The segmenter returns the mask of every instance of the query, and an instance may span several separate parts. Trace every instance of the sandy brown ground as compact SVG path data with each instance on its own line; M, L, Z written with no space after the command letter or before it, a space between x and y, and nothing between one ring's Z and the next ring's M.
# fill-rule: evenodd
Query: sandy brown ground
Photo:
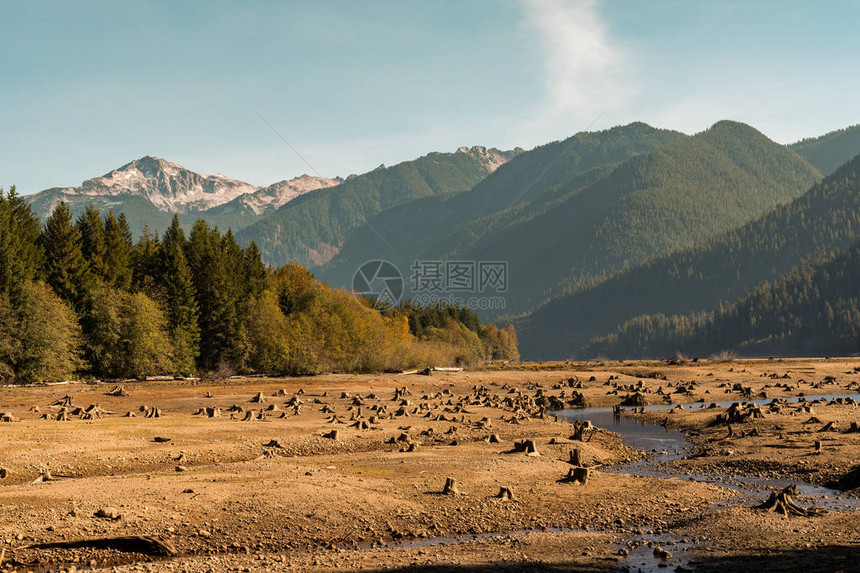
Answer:
M0 408L22 421L0 424L0 466L7 471L0 484L0 571L114 567L118 570L234 571L281 570L612 570L626 563L618 548L634 533L671 532L694 542L691 551L697 567L752 571L780 561L812 570L849 570L860 556L859 512L832 512L815 518L787 518L749 508L745 501L717 510L716 503L733 497L730 490L698 481L631 476L606 470L640 457L610 432L596 431L588 442L570 441L571 426L539 412L533 401L536 395L572 397L568 379L579 380L588 405L609 406L638 391L651 403L662 403L667 393L675 403L741 399L733 384L751 388L752 395L831 394L849 392L860 382L859 360L705 363L568 363L423 376L385 375L332 375L298 379L125 383L129 397L105 396L112 384L0 389ZM726 441L726 425L710 426L723 409L681 410L650 415L693 434L701 456L677 464L677 471L780 475L821 483L839 477L860 461L860 434L841 434L858 416L858 406L813 404L811 413L792 407L732 427L736 437ZM168 559L109 548L32 548L37 544L119 536L152 536L170 545L177 554ZM97 404L110 413L94 420L53 421L59 409L49 405L67 395L80 407ZM568 451L579 446L588 465L601 464L585 486L558 482L568 472ZM534 439L540 457L511 452L515 439ZM246 414L226 412L232 405L257 412L275 406L263 420L241 421ZM834 420L836 431L821 432L822 451L815 453L810 432ZM448 476L457 480L461 494L449 496L440 493ZM191 415L205 406L222 409L218 418ZM516 499L504 502L494 497L502 486L511 488ZM98 518L94 513L107 507L117 511L119 519ZM160 408L161 418L145 418L140 406ZM354 417L369 423L369 430L351 427ZM411 393L393 401L395 389L406 386ZM450 545L436 546L429 540L452 537ZM54 480L32 483L48 469ZM821 419L821 425L801 424L813 415ZM737 437L757 427L760 437ZM336 427L338 439L322 437ZM691 382L690 392L673 393ZM287 403L301 401L298 413ZM791 393L775 385L791 383ZM265 403L250 402L260 392ZM404 434L409 441L387 442ZM484 441L495 433L501 443ZM346 423L329 423L333 414ZM273 439L281 447L263 447Z

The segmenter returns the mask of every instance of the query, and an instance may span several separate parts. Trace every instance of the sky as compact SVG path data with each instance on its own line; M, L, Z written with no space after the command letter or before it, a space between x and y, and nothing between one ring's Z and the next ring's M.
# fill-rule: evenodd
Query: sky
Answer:
M636 121L695 134L723 118L746 122L778 142L786 143L860 123L860 33L860 2L631 0L460 0L176 1L0 0L0 185L27 194L55 186L73 186L145 155L155 155L202 173L221 173L260 186L301 175L343 176L466 145L527 149L583 131L600 130Z

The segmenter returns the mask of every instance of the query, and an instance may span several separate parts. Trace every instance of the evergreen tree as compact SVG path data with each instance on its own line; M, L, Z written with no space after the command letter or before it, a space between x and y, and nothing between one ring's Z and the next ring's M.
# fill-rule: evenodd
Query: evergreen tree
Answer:
M99 212L91 203L78 218L75 225L81 238L81 251L88 264L90 270L93 275L104 280L108 273L106 257L105 226Z
M261 254L255 242L252 241L250 245L245 249L243 265L244 285L246 295L256 298L260 297L266 286L269 272L262 261Z
M168 328L173 348L174 361L176 373L186 375L193 373L199 352L200 332L198 324L197 305L194 283L185 254L186 241L184 232L179 223L178 217L174 216L171 226L166 232L159 248L157 257L158 261L157 272L161 289L164 295Z
M124 216L117 218L111 210L105 219L104 229L105 237L105 274L103 278L107 283L121 290L130 290L132 279L131 254L133 247L128 224Z
M93 284L81 248L81 235L72 223L72 214L65 202L60 202L46 222L41 242L45 252L44 272L48 283L59 297L70 303L79 313L83 310L88 292Z
M200 360L202 368L214 370L223 366L234 369L239 368L243 356L237 351L241 346L238 309L237 283L240 276L235 274L235 254L230 241L222 237L216 228L211 228L204 220L198 220L193 227L189 237L187 252L188 261L192 271L199 312L199 323L201 335Z
M157 235L153 236L147 226L138 242L134 247L131 254L132 282L132 289L137 292L143 292L152 298L160 298L156 284L157 269L159 262L159 239Z
M16 193L13 186L7 196L0 187L0 298L6 297L16 306L22 304L26 284L36 278L43 260L43 252L38 240L41 232L41 225L28 206Z

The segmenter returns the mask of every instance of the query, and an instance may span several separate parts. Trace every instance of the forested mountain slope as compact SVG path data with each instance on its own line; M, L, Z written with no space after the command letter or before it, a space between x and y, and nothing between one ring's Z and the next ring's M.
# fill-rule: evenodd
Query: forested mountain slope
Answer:
M468 190L518 153L518 150L505 152L481 147L460 148L456 153L434 153L390 167L382 166L368 173L349 177L341 184L332 188L309 193L289 203L271 215L239 233L237 237L242 243L257 242L266 262L277 265L294 262L306 265L320 265L329 261L340 249L344 242L354 230L379 211L424 197Z
M335 285L348 286L355 269L367 260L384 259L395 263L404 273L417 257L434 258L447 251L446 243L462 244L497 226L504 226L531 204L544 205L559 187L578 188L593 182L606 174L601 169L625 160L634 155L676 142L688 136L675 131L656 129L643 123L635 123L598 132L583 132L564 140L544 145L519 155L467 192L427 197L385 210L370 219L350 236L340 253L327 265L317 271L321 278Z
M789 146L793 150L804 157L819 169L823 174L828 175L832 173L842 165L860 152L860 124L828 133L820 137L810 138L797 142Z
M637 317L621 326L615 333L595 341L587 347L586 353L628 358L683 355L703 356L728 349L744 356L791 355L848 355L860 352L860 243L856 242L842 253L819 262L802 264L773 282L766 282L728 307L695 316L646 315Z
M507 260L510 275L507 312L515 313L532 310L547 300L663 254L678 251L742 225L801 195L820 178L820 173L805 160L746 125L722 121L706 131L673 144L630 159L590 185L571 189L536 209L526 210L517 220L497 231L481 236L479 240L454 247L441 255L464 260Z
M808 257L830 254L851 244L860 231L860 155L794 201L779 208L759 219L681 252L655 258L616 275L597 285L577 291L551 301L519 321L521 352L528 358L588 357L582 349L591 338L608 334L621 324L639 315L648 314L681 314L715 309L722 301L729 302L761 282L777 278Z

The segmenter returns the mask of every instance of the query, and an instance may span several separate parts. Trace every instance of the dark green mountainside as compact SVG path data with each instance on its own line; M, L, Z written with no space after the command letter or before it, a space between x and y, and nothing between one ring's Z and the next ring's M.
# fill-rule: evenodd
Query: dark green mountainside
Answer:
M509 313L532 310L550 298L656 256L686 248L741 225L803 194L821 175L803 159L748 126L732 122L719 122L711 129L649 153L631 158L594 184L572 191L536 213L527 213L521 220L496 233L486 235L474 244L451 252L455 257L470 260L507 260L510 274Z
M587 353L626 358L683 355L706 355L720 351L729 350L745 356L786 355L848 355L860 352L860 242L856 242L842 253L814 264L803 264L773 282L762 283L751 293L724 309L695 316L679 316L651 315L638 317L621 326L617 332L593 342L587 349Z
M243 243L256 241L266 261L276 265L295 262L306 265L320 265L330 260L353 231L379 211L401 204L434 195L464 191L471 188L502 164L518 153L518 150L506 152L478 147L462 148L455 153L434 153L387 168L383 166L363 175L352 176L338 186L309 193L292 201L265 219L243 230L237 237Z
M805 139L788 146L818 168L823 174L828 175L832 173L842 165L860 152L860 124L832 132L819 137Z
M595 286L555 299L519 321L519 327L522 356L529 358L591 357L583 348L592 338L610 333L619 325L639 315L652 314L682 314L716 309L722 301L729 302L764 280L774 280L806 258L830 254L851 244L860 230L860 157L857 157L793 202L779 208L759 219L685 251L657 258L618 274Z
M364 261L382 258L393 262L405 274L416 258L437 258L458 246L468 244L492 229L505 227L518 218L524 210L542 208L555 198L559 189L579 188L595 182L606 174L602 169L644 152L675 143L688 136L678 132L656 129L641 122L597 132L580 133L565 140L544 145L519 155L467 192L427 197L382 211L353 233L335 259L325 267L317 270L319 275L330 284L348 286L354 272Z

